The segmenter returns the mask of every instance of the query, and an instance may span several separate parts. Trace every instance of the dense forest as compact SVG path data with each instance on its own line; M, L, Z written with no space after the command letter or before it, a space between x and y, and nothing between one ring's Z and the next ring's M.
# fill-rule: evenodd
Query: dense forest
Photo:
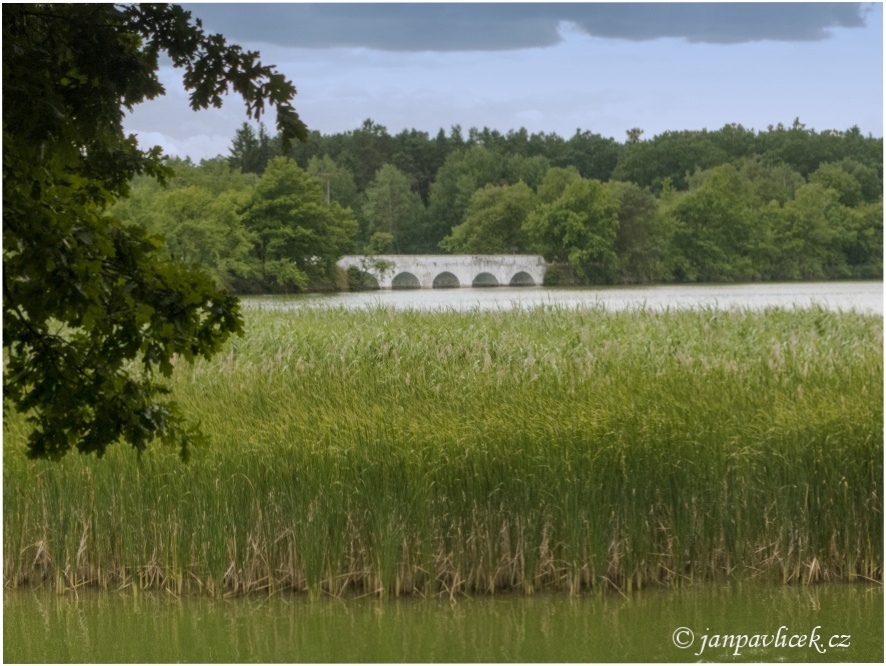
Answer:
M538 253L554 264L545 280L551 284L616 284L868 278L882 278L883 178L883 141L852 129L815 132L796 120L789 128L780 124L759 132L732 124L715 131L670 131L645 140L641 129L629 130L624 143L579 129L569 140L554 134L469 129L466 137L459 126L433 136L413 129L394 135L370 119L353 131L326 136L315 131L283 157L279 140L260 126L243 125L232 139L229 155L203 161L169 160L177 175L164 186L147 177L135 180L129 197L116 205L115 214L164 238L171 256L205 267L223 287L242 294L349 288L334 263L344 253Z

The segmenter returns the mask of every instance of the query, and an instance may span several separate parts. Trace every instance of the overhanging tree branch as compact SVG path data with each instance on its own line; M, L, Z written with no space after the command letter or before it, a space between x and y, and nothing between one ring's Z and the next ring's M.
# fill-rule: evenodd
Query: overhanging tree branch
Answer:
M159 148L142 149L122 129L123 111L165 92L156 75L161 51L183 70L193 110L219 105L229 89L240 94L252 119L274 108L284 149L308 133L291 104L296 88L275 70L218 35L206 35L186 10L172 5L59 4L55 5L8 5L3 12L3 327L5 400L26 413L34 428L29 440L29 456L59 457L72 448L101 455L110 444L124 440L141 451L156 436L178 441L184 453L192 433L175 410L156 374L169 375L175 355L189 360L214 354L229 336L243 330L238 303L201 272L165 258L159 241L140 227L122 223L106 214L109 204L128 194L131 178L140 173L162 180L170 174ZM62 335L52 335L46 326L51 321L62 327Z

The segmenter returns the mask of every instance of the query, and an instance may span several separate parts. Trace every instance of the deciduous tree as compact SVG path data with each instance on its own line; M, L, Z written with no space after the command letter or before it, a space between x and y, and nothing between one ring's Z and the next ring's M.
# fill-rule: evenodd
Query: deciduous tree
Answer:
M535 202L532 190L522 181L514 185L493 186L489 185L475 192L469 205L465 221L453 229L451 235L441 242L441 248L454 253L485 254L507 254L513 251L525 252L528 246L522 227Z
M614 244L614 249L618 259L619 280L628 283L650 283L670 278L670 271L667 265L670 251L670 230L666 227L665 218L659 211L657 200L648 189L640 188L637 184L612 181L606 185L618 206L618 227Z
M551 203L541 205L530 214L524 226L525 231L537 250L541 252L548 261L567 262L579 277L596 282L609 282L614 279L617 263L614 247L618 226L618 204L601 182L596 180L579 178L567 185L560 196Z
M139 226L125 224L108 214L109 205L127 193L133 176L144 173L160 179L170 175L158 148L142 150L121 124L126 110L164 93L157 75L161 53L181 70L193 110L220 105L225 92L232 90L243 97L248 115L257 120L269 106L277 109L277 128L284 147L307 132L291 104L296 88L280 74L259 62L258 55L228 44L220 35L208 35L181 7L164 5L58 4L15 4L3 8L3 289L4 401L27 415L34 428L28 443L29 456L58 458L71 449L100 454L120 439L141 450L158 434L176 439L186 452L188 429L166 396L161 376L170 374L175 356L188 360L209 355L242 326L236 300L215 286L209 276L168 258L158 241Z
M309 175L290 158L277 157L270 162L255 188L243 211L243 220L252 240L261 280L259 286L261 291L292 291L306 288L313 282L334 281L336 259L352 250L357 231L357 223L351 211L342 207L336 202L326 203L321 181Z

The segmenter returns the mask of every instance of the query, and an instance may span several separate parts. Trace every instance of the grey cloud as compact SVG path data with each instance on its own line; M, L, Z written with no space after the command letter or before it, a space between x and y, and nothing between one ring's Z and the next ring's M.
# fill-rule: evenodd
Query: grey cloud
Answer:
M831 28L840 27L847 28L864 27L864 7L859 3L828 4L788 3L697 3L683 4L627 4L603 6L583 6L572 20L587 33L595 36L636 40L646 40L664 37L683 38L691 42L736 43L766 40L781 41L814 41L828 38Z
M566 20L591 36L638 41L669 37L708 43L738 43L765 40L788 41L811 41L827 39L832 29L864 27L867 10L863 3L698 3L478 4L207 4L185 5L196 17L201 18L207 31L220 32L235 42L261 42L300 48L362 47L390 51L428 51L507 50L550 46L560 42L559 25Z

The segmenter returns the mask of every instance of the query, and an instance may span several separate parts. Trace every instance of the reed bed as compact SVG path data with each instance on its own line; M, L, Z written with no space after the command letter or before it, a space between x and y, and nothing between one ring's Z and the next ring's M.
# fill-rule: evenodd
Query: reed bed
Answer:
M323 309L276 312L247 309L247 333L213 360L175 368L172 393L187 413L199 419L207 439L184 465L172 449L157 445L139 458L121 446L100 460L72 455L60 463L30 462L23 457L24 419L8 413L4 424L4 584L49 584L63 590L85 585L219 595L292 590L316 594L433 595L490 594L502 591L634 589L699 581L751 578L788 584L882 578L883 390L882 319L858 314L808 310L623 312L545 307L499 312L435 312Z

